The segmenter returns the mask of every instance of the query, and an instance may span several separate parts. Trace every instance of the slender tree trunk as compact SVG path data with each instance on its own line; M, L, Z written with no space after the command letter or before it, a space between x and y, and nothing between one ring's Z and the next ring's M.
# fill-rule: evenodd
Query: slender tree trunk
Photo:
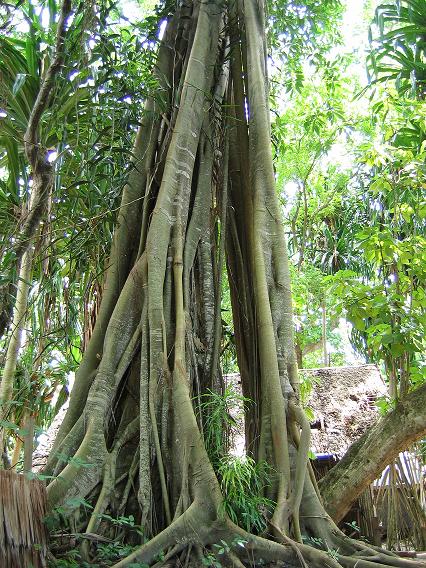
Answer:
M28 249L22 257L19 273L16 298L13 315L11 336L9 342L6 354L6 359L0 386L0 416L2 420L7 420L10 410L10 404L13 398L13 387L19 352L22 346L23 334L25 326L27 310L28 297L30 285L33 253L32 249ZM1 451L3 454L5 438L4 436L5 432L4 426L0 426L0 445Z
M40 123L43 115L50 102L55 84L55 80L61 68L65 54L65 41L67 20L71 12L71 0L63 0L59 14L54 54L45 75L42 79L39 91L29 117L27 128L24 137L24 146L26 158L31 169L32 183L30 198L23 208L26 214L19 229L19 235L13 247L19 269L16 297L14 305L12 326L0 390L0 417L3 418L9 411L9 404L11 400L19 351L22 345L22 333L26 315L35 242L41 221L47 209L52 190L54 177L54 166L49 162L47 149L43 147L40 141ZM5 429L0 425L0 449L3 453ZM5 328L9 327L6 322Z
M31 472L33 460L32 460L34 445L35 421L34 416L30 414L26 419L24 425L25 430L24 439L24 472Z
M296 358L298 369L302 369L303 367L303 351L299 344L297 343L295 346Z
M322 336L323 358L323 362L325 367L329 366L329 359L327 347L327 317L325 301L323 301L322 304Z

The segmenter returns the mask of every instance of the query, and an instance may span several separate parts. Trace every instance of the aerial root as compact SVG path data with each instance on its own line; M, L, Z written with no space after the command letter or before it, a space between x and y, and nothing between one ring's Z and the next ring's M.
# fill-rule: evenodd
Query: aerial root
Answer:
M191 556L193 545L190 544L187 548L186 553L184 552L181 553L181 557L184 556L183 561L183 566L184 568L188 568Z
M231 568L245 568L244 564L241 562L237 555L232 552L229 552L226 556L227 565Z
M426 563L421 561L401 558L390 551L381 550L377 548L373 549L368 546L348 538L348 543L356 545L353 556L339 554L337 550L323 551L295 541L281 533L281 543L247 533L236 527L233 534L237 533L248 541L246 548L252 552L252 557L246 560L253 562L253 558L262 558L267 561L284 561L286 566L301 568L387 568L391 567L400 568L426 568ZM241 554L238 550L238 554L241 559Z
M167 553L162 560L159 561L154 564L153 564L152 568L172 568L175 564L176 560L174 558L179 552L179 545L174 545Z
M181 552L180 565L191 567L194 555L203 558L206 547L222 541L229 544L229 549L219 554L213 549L212 554L231 568L242 568L246 565L255 566L255 561L261 558L267 562L284 562L287 568L422 568L426 568L426 564L419 561L403 559L386 551L381 552L350 539L342 539L342 544L352 544L354 555L340 554L338 549L321 550L293 540L275 528L274 535L280 542L251 534L237 526L228 519L216 519L216 521L207 521L199 504L193 503L188 509L160 533L127 557L113 566L113 568L123 568L139 561L158 568L168 566ZM237 538L244 541L244 546L233 544ZM167 551L162 561L158 563L158 556Z
M203 525L199 521L197 513L201 512L197 505L193 503L182 515L175 520L161 532L128 556L113 566L112 568L123 568L128 566L133 563L140 562L148 564L153 563L155 558L171 547L170 543L176 543L173 547L167 554L161 564L175 556L189 546L194 545L198 545L202 547L210 542L212 532L208 530L208 526L203 527L198 533L198 528Z
M305 561L302 553L296 542L283 533L279 527L271 521L269 523L273 530L274 535L277 539L277 540L283 544L290 546L299 560L300 564L302 568L309 568Z
M419 561L405 559L390 551L371 545L360 542L345 536L335 536L330 539L333 544L332 547L336 550L339 563L345 568L387 568L391 567L400 568L414 568L417 566L426 568L426 564ZM350 555L346 554L339 554L339 546L343 546L354 552Z
M246 542L244 547L236 546L232 552L241 560L247 562L250 566L254 566L255 560L261 558L265 561L270 562L283 561L288 568L309 568L313 567L324 568L341 568L339 564L330 562L331 559L323 552L302 544L282 535L282 542L277 542L248 532L233 523L229 519L225 522L226 534L224 529L220 536L221 540L226 540L227 536L234 542L236 537ZM315 563L310 562L315 558Z
M291 568L341 568L341 566L337 561L330 557L323 551L292 541L286 544L270 540L254 535L247 535L250 539L245 552L247 562L253 562L253 558L261 558L265 561L270 562L275 562L280 561L284 562L286 567Z
M339 563L345 568L387 568L391 567L404 568L426 567L425 563L421 561L409 560L398 557L393 558L385 554L379 553L373 556L340 556L339 557Z

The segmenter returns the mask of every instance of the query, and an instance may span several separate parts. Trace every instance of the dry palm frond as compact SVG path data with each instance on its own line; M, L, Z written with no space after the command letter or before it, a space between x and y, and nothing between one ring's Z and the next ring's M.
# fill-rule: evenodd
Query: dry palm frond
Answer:
M415 449L400 454L396 459L386 470L378 484L375 502L386 536L386 544L388 548L398 550L412 549L417 550L424 550L426 543L426 517L424 497L424 483L423 466L421 462L416 456Z
M30 566L37 568L42 568L46 566L47 549L47 534L44 522L44 518L46 514L46 493L45 488L39 480L31 480L12 471L0 471L0 566L11 568L22 568Z

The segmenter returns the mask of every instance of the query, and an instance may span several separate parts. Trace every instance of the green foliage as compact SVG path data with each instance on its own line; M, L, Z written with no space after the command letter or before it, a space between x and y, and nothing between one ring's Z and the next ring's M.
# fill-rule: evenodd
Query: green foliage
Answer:
M208 552L202 557L201 562L202 560L202 565L211 568L221 568L222 566L221 562L219 561L213 553L208 553Z
M336 360L340 352L341 338L339 332L335 329L339 322L336 311L335 299L332 293L332 289L324 273L310 263L305 262L302 267L297 268L291 263L290 268L292 280L292 288L296 343L303 357L303 368L322 366L323 362L321 351L323 328L322 324L323 310L325 310L327 326L326 333L327 343L332 345L334 350L333 356Z
M130 554L135 550L134 546L123 544L117 541L106 544L98 544L96 548L96 554L93 561L87 563L81 556L79 549L68 551L60 558L54 560L50 560L48 564L48 568L76 568L80 567L87 568L102 568L112 566ZM135 562L127 565L131 568L148 568L148 564L144 563Z
M248 542L240 537L235 537L231 543L228 543L222 539L221 539L219 543L214 543L212 546L212 551L206 551L202 558L202 565L213 568L221 568L222 564L218 558L219 557L230 552L234 549L238 547L244 548Z
M377 132L358 149L358 159L364 170L364 180L359 200L369 217L368 225L353 231L354 247L360 259L361 270L341 271L329 279L333 284L333 292L339 300L338 307L354 326L353 339L357 348L373 361L383 363L389 380L394 385L392 396L396 396L396 384L400 387L402 393L425 380L424 342L426 321L425 256L426 235L424 229L424 166L426 155L424 145L426 134L424 105L414 100L404 100L393 95L383 95L375 105ZM386 119L386 129L382 126Z
M358 533L360 532L360 528L356 523L356 521L350 521L352 522L347 522L344 524L354 531Z
M78 365L99 306L104 272L111 246L112 232L122 190L126 182L134 135L140 120L147 93L158 86L152 71L158 46L158 23L172 10L170 3L160 3L155 11L144 9L145 20L131 25L123 17L113 1L105 0L92 12L91 3L76 2L65 40L66 58L56 79L53 94L39 124L40 146L42 152L51 157L55 173L54 186L41 231L36 239L27 327L27 339L21 352L15 384L14 403L9 410L9 422L19 425L25 412L34 412L37 428L46 428L68 396L67 383ZM56 36L56 16L61 3L49 0L40 11L37 3L27 0L19 3L14 14L6 12L8 23L0 37L0 117L0 216L3 222L0 243L0 353L7 349L8 336L1 337L9 325L14 300L17 266L11 243L19 239L17 229L26 209L31 190L30 173L24 152L23 141L30 114L53 53ZM27 32L17 31L15 25L18 21L29 28ZM9 440L9 448L14 442L13 431Z
M248 456L244 457L228 456L222 459L217 469L217 473L219 478L224 499L223 509L232 521L244 528L249 532L261 533L266 527L267 521L274 507L274 502L264 496L265 491L270 484L272 472L266 462L256 462Z
M225 387L223 395L210 390L202 396L201 409L202 417L204 428L204 438L206 449L211 460L214 465L218 464L224 456L228 454L232 438L236 431L238 426L236 421L243 410L244 405L250 403L250 400L235 391L231 384Z
M68 551L60 558L49 564L49 568L73 568L76 566L90 566L96 568L111 566L132 553L139 546L134 546L123 542L123 538L122 531L133 532L143 538L143 532L140 526L136 525L132 515L115 518L107 514L103 514L98 517L105 521L115 529L113 530L121 529L117 533L114 539L109 542L96 542L93 561L89 563L85 562L82 558L79 549ZM72 536L80 543L84 541L86 535L73 532ZM129 565L134 568L148 568L148 564L135 562ZM78 506L83 505L92 509L89 504L80 501L73 504ZM160 561L164 559L164 555L160 555L156 560ZM51 530L54 528L48 524ZM57 515L59 508L56 508ZM145 537L142 541L146 542Z
M320 356L321 340L323 332L322 317L324 307L326 312L327 343L336 347L333 362L338 364L344 358L340 351L341 339L334 330L338 323L329 284L324 280L324 276L354 263L354 257L350 244L350 220L353 216L350 208L348 187L350 180L347 161L340 165L333 155L345 145L352 134L356 122L352 106L348 101L353 83L347 75L347 68L351 61L349 57L343 56L336 59L329 58L328 65L321 65L318 70L275 118L272 129L278 185L288 229L288 240L291 262L292 289L296 328L296 342L303 366L321 366L324 360Z
M234 417L238 418L238 413L242 411L244 405L251 402L237 392L230 386L226 386L223 395L210 391L202 396L201 410L203 418L205 445L221 486L224 499L223 510L233 521L249 531L261 532L266 526L266 519L273 508L273 502L265 497L265 491L270 484L272 472L265 462L256 463L250 456L238 457L229 455L230 443L233 434L236 430L238 425Z
M379 397L375 402L376 407L377 407L379 412L381 415L385 415L389 410L395 407L395 403L396 401L391 399L388 397Z
M333 559L339 561L339 550L329 548L326 542L321 538L316 537L312 536L308 536L302 535L303 542L311 546L320 550L325 550L328 556Z
M413 97L425 95L426 89L426 71L425 60L426 48L424 40L424 35L426 27L426 14L424 3L420 0L392 0L388 2L379 4L375 14L374 23L377 33L373 38L373 30L370 28L370 40L373 47L367 59L370 74L375 78L373 82L393 82L401 94L408 94Z
M314 419L314 415L312 409L308 406L308 402L313 389L315 384L320 384L320 379L310 374L303 371L299 371L299 376L300 400L307 416L308 419L311 423Z
M327 54L332 46L341 41L340 30L337 24L342 14L343 6L341 0L306 0L302 3L289 0L282 1L274 0L269 0L267 7L268 37L275 64L282 65L282 85L287 93L294 93L300 91L303 86L305 78L305 62L309 62L312 70L326 67L328 63Z
M322 336L321 317L321 306L326 296L327 288L324 281L325 275L318 269L311 265L307 265L298 270L291 263L290 267L292 279L293 305L296 328L296 336L298 345L303 349L310 344L319 342Z
M102 544L97 544L96 559L102 565L111 565L126 557L134 551L135 547L128 544L123 544L120 542L112 542L114 543ZM144 568L148 565L144 564L135 564L141 568Z
M87 568L94 565L88 563L82 559L79 550L72 550L65 553L63 557L54 560L50 559L48 562L48 568L78 568L80 567Z
M223 374L235 373L238 372L238 367L235 342L233 319L232 318L232 309L227 271L224 269L222 276L222 283L221 287L222 295L221 305L222 323L222 336L221 357L220 361Z

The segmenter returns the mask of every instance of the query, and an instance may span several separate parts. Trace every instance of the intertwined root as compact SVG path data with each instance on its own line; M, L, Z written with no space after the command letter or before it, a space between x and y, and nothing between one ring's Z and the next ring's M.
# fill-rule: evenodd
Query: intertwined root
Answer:
M186 512L161 533L129 556L116 564L113 568L123 568L136 562L140 562L156 566L169 566L168 562L179 556L195 562L194 566L198 565L200 552L204 558L216 556L218 561L237 568L282 562L286 568L412 568L426 566L422 561L402 559L388 551L373 548L363 543L350 539L341 533L331 534L329 539L346 551L342 555L337 548L324 551L297 542L282 534L279 542L273 540L273 534L267 534L262 537L251 534L232 523L229 519L218 519L212 522L206 519L201 507L194 503ZM163 561L156 563L155 557L166 550Z

